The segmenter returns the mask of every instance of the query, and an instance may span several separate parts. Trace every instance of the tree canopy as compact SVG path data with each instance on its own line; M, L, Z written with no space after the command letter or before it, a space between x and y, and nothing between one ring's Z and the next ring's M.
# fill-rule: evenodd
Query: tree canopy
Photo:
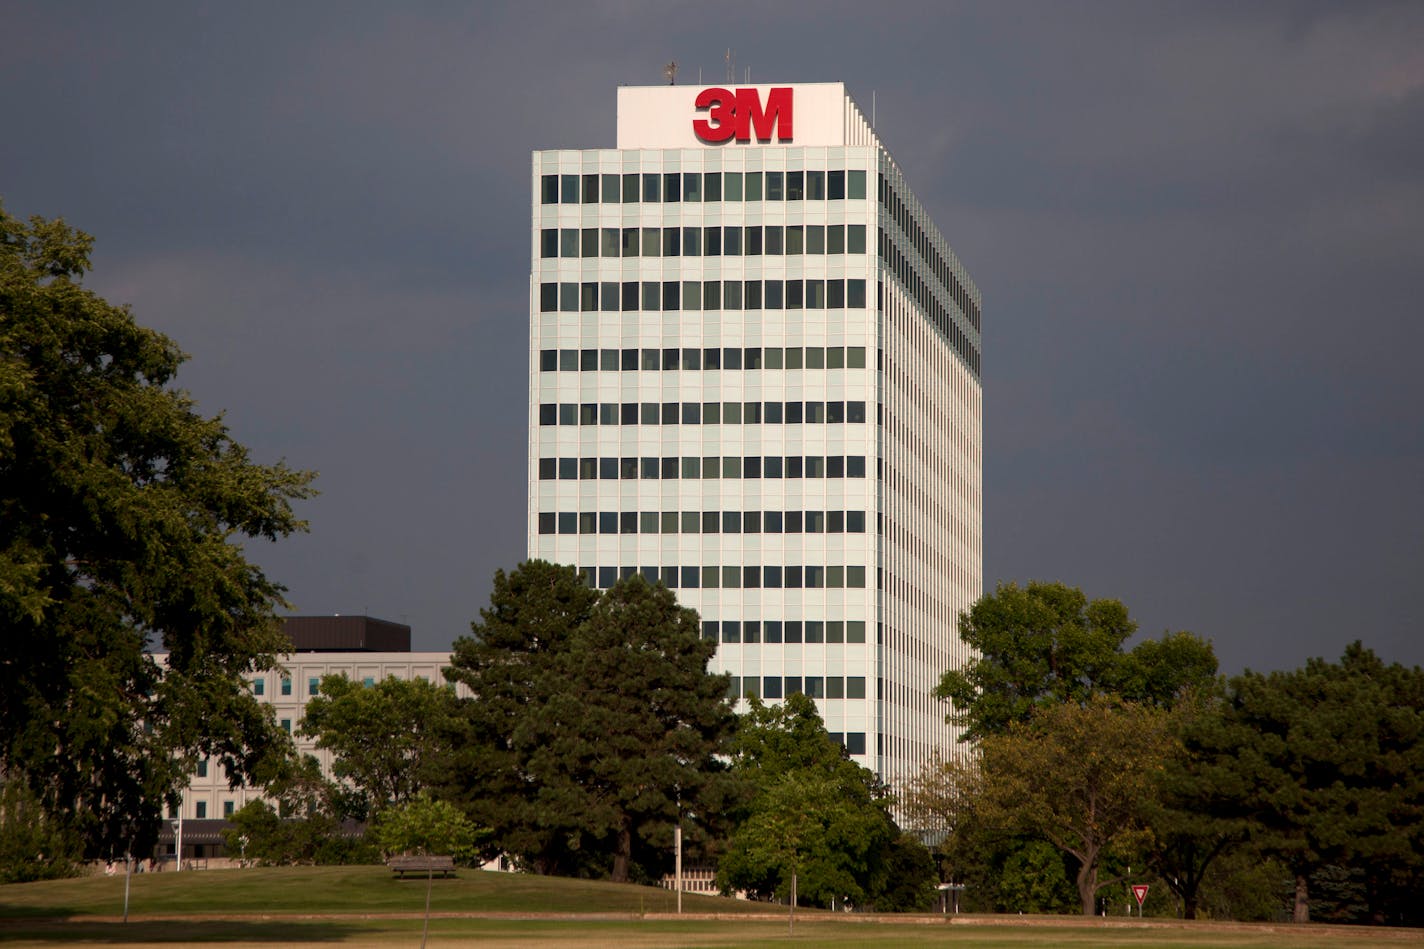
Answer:
M718 756L734 721L725 678L706 671L715 646L701 638L696 613L678 606L672 591L636 577L623 580L601 595L587 587L574 569L531 560L510 574L498 573L490 605L469 637L457 641L447 677L468 687L474 698L462 702L447 787L479 824L492 828L492 845L540 873L606 873L616 880L661 874L680 814L694 836L720 809L714 801L723 791Z
M27 782L48 814L76 829L89 856L109 856L151 842L165 797L171 802L197 756L217 757L233 775L249 774L279 732L242 683L243 673L272 667L285 645L274 614L283 589L245 557L243 538L277 539L304 528L291 503L310 494L311 475L280 464L256 465L219 418L204 417L173 380L184 357L171 339L138 325L130 313L82 287L93 239L60 221L19 220L0 210L0 624L7 646L0 660L0 774ZM154 645L168 652L167 667L160 667L145 650Z
M1096 695L1110 694L1127 701L1169 707L1186 691L1210 688L1218 669L1212 645L1186 632L1171 633L1158 640L1145 640L1126 653L1122 646L1137 628L1122 602L1108 598L1089 601L1080 590L1058 583L1032 582L1023 587L1013 583L1001 584L958 618L959 636L977 655L962 668L946 671L935 693L953 704L947 719L966 728L963 742L1006 731L1011 723L1027 721L1034 709L1068 702L1082 704Z
M1219 816L1249 821L1255 845L1288 865L1296 880L1296 919L1309 918L1310 881L1328 868L1355 877L1368 921L1419 924L1421 917L1419 894L1424 881L1424 670L1386 663L1356 641L1337 663L1311 658L1303 669L1265 674L1249 672L1233 678L1217 715L1201 716L1186 733L1186 748L1199 762L1194 807Z
M321 679L319 694L307 702L300 733L317 739L318 748L332 751L334 776L349 781L362 796L366 813L375 814L387 806L404 804L430 785L441 758L446 752L450 718L456 706L452 689L419 679L386 678L368 687L343 675L327 675Z
M778 705L765 705L754 699L733 744L733 771L747 786L751 798L719 864L718 883L724 891L743 890L762 898L790 899L794 881L798 901L823 907L841 901L887 909L923 909L931 899L934 870L922 845L902 837L889 812L890 796L873 774L850 760L827 733L812 700L797 692Z

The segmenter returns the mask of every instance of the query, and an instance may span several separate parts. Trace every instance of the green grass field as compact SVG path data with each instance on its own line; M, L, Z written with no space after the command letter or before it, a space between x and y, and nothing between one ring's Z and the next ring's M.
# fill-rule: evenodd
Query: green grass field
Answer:
M996 947L1111 947L1283 949L1287 947L1357 947L1424 945L1424 932L1315 926L1303 927L1056 918L988 917L870 917L799 911L794 936L788 936L785 908L684 894L684 918L674 917L674 895L657 889L464 870L457 879L434 881L430 943L437 946L542 947L709 947L786 945L903 947L944 945L972 949ZM133 876L129 923L121 924L123 877L100 877L0 887L0 943L7 947L76 945L273 947L293 945L418 946L425 893L424 879L396 880L382 867L331 867L145 874Z

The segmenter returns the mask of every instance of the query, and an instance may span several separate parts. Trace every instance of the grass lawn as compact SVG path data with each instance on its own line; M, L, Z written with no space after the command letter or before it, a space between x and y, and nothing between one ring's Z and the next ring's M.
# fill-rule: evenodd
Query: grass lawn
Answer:
M650 888L465 870L456 880L435 880L431 945L499 947L736 947L796 944L836 947L873 946L877 949L944 945L968 949L1071 947L1153 947L1157 949L1273 949L1327 947L1424 946L1424 931L1218 924L1018 917L868 917L798 911L795 936L788 938L784 908L684 894L684 912L701 917L677 919L673 894ZM123 877L100 877L0 887L0 946L74 945L271 947L293 945L418 946L426 885L423 879L396 880L382 867L289 868L150 874L133 876L129 924L121 924Z

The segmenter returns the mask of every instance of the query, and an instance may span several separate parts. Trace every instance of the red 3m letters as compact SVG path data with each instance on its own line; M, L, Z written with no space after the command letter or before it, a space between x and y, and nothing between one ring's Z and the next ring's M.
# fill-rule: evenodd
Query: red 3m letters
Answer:
M707 110L707 117L693 119L693 131L701 141L716 144L734 139L738 142L750 142L754 134L757 141L766 142L771 140L775 131L777 141L790 141L793 137L793 88L777 87L768 90L764 107L756 88L739 88L734 91L716 87L702 90L695 99L696 110Z

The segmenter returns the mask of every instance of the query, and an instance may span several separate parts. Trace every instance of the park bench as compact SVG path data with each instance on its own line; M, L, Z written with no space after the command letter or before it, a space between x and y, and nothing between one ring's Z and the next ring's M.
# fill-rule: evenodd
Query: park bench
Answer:
M403 855L389 858L386 865L402 879L407 872L427 875L438 873L443 877L456 873L453 856L439 856Z

